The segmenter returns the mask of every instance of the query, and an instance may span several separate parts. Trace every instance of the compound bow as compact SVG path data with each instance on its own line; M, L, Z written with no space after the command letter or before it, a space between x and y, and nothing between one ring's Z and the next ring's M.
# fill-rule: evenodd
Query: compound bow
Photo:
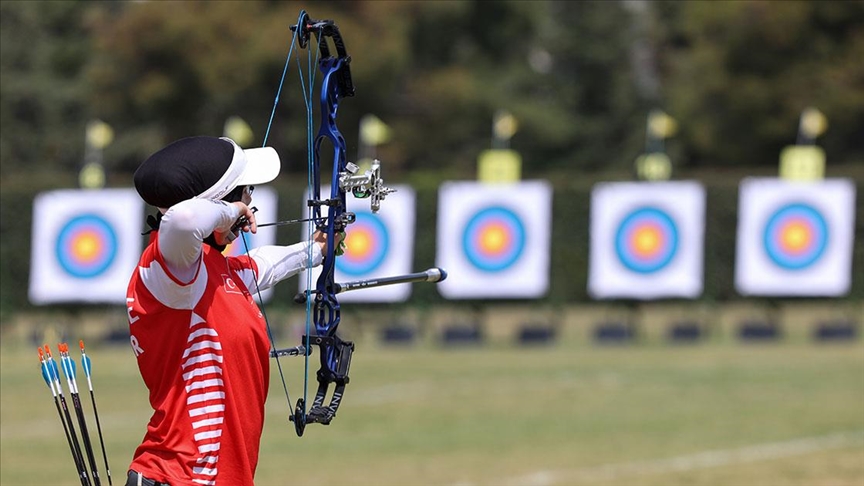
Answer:
M312 20L305 11L301 11L296 25L290 27L294 34L264 140L265 146L295 44L305 50L313 36L317 41L316 63L323 74L320 91L321 122L316 137L312 139L312 100L314 92L314 75L311 71L307 81L301 76L307 108L309 199L307 203L310 213L308 218L284 223L308 221L310 241L313 227L326 235L328 245L322 260L322 269L313 290L311 284L311 272L308 272L307 291L295 297L295 301L307 305L306 333L300 346L277 350L269 322L267 326L272 348L271 357L275 358L290 408L291 401L279 360L280 356L305 356L308 382L308 360L314 346L319 347L320 367L317 373L318 388L311 406L307 410L306 389L304 385L304 397L298 399L289 417L298 436L302 436L308 423L330 424L340 406L346 385L354 346L353 342L343 340L337 333L341 318L341 309L336 294L349 290L412 282L437 282L447 278L444 269L434 268L418 273L345 283L335 283L337 238L357 217L346 209L346 193L351 192L356 198L369 198L372 212L378 212L382 200L395 190L385 186L380 174L380 162L375 160L369 169L361 173L358 166L347 161L345 140L336 125L336 117L340 101L344 98L353 96L355 91L350 70L350 59L338 28L333 20ZM320 151L325 140L333 146L333 158L329 198L322 198ZM329 403L325 404L330 386L334 385ZM307 258L312 258L312 244ZM310 317L315 332L311 334ZM330 42L335 48L335 53L331 53Z

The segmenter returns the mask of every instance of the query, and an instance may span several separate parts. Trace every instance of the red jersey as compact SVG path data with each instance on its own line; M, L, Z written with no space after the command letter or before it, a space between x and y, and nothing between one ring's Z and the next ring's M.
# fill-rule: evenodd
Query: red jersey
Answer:
M247 257L226 257L207 245L203 245L201 263L193 279L186 285L171 274L158 248L158 239L154 233L129 284L127 295L131 341L153 410L142 444L137 448L130 468L149 478L176 486L216 485L233 486L252 485L257 462L269 379L269 345L264 318L248 290L258 269L254 259Z

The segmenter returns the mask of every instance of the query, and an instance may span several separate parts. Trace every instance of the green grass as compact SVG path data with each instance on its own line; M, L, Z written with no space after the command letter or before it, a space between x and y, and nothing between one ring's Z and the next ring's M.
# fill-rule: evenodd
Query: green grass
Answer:
M823 345L804 343L753 345L714 342L690 347L657 346L605 347L560 344L549 349L483 348L444 350L427 347L395 349L360 343L354 358L352 376L339 417L329 426L309 425L303 438L297 438L286 418L287 405L274 368L256 485L483 485L487 484L672 485L864 485L864 342L851 344ZM76 476L52 400L39 374L36 352L6 343L0 356L0 484L5 485L76 485ZM145 391L128 348L90 346L87 351L94 361L98 403L115 483L120 483L150 414ZM302 360L283 359L293 401L302 394Z

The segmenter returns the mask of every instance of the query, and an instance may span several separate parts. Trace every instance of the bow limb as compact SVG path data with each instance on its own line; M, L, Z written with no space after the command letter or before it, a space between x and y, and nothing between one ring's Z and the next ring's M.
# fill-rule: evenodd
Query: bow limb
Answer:
M325 233L328 244L322 259L321 272L315 285L316 298L307 302L307 330L304 340L307 349L314 345L320 348L320 367L317 373L318 387L310 409L299 415L300 404L293 419L297 433L301 436L307 423L329 424L337 412L348 378L348 372L354 344L341 340L337 333L341 317L341 308L336 297L335 279L336 245L337 236L353 219L353 215L347 212L345 191L339 181L347 166L346 143L336 124L336 117L341 99L355 94L349 66L350 61L337 27L330 21L312 21L307 19L305 26L298 26L298 31L303 28L317 37L319 51L322 57L318 64L322 74L320 101L321 123L314 142L310 170L309 206L317 230ZM322 148L326 141L332 149L329 198L322 199ZM329 404L325 403L331 384L335 385ZM328 40L336 47L336 56L331 56ZM310 320L314 327L314 336L311 331Z

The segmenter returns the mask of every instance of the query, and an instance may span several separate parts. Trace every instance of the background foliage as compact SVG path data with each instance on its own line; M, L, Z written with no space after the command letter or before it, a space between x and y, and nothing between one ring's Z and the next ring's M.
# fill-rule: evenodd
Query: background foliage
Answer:
M373 112L393 129L392 141L377 148L389 181L410 183L419 189L420 220L435 220L436 187L442 180L474 178L478 152L489 147L492 115L502 108L515 114L520 127L509 145L523 155L525 178L549 178L555 186L552 290L547 301L584 300L587 263L587 211L590 186L597 180L631 179L633 159L645 148L645 116L651 108L663 108L679 121L680 132L666 144L675 165L674 177L700 179L709 189L706 299L735 298L731 277L738 179L746 175L775 175L780 148L794 142L800 111L811 104L826 113L831 128L818 141L828 152L829 176L855 177L860 195L864 189L864 2L487 1L469 1L237 2L0 2L0 194L0 244L3 314L25 307L30 203L38 190L75 186L84 151L84 125L95 117L112 125L117 137L104 153L109 186L130 186L131 174L143 158L173 139L195 134L220 135L225 119L237 115L248 121L261 144L299 10L307 7L315 18L336 18L348 45L358 96L342 104L339 119L353 159L358 149L356 128L362 115ZM279 185L288 195L305 176L305 118L295 65L291 66L268 144L277 147L286 164ZM417 266L434 263L434 228L418 228ZM864 223L858 218L855 266L864 269ZM861 278L856 276L852 298L864 296ZM432 288L419 291L418 298L436 301ZM296 237L286 228L279 239ZM297 209L282 201L288 214Z

